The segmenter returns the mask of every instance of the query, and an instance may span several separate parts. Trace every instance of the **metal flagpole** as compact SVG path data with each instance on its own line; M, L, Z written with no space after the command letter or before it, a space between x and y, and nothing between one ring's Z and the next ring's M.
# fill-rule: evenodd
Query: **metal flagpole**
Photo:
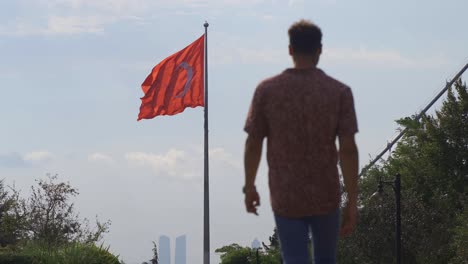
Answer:
M204 253L203 264L210 264L210 237L209 214L209 159L208 136L208 66L207 47L208 41L207 30L209 25L208 22L204 22L205 32L205 48L204 69L205 73L204 80Z

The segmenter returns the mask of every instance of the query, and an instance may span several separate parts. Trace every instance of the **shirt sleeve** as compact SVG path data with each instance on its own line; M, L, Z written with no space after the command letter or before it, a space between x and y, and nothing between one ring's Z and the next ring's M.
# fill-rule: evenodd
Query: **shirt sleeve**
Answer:
M351 89L347 87L342 93L340 99L340 108L338 121L337 134L340 136L353 135L358 132L358 128L356 114L354 105L354 101Z
M244 129L250 136L255 138L262 139L267 136L267 121L265 117L264 106L264 94L260 85L256 90L253 97L247 117L246 123L245 124Z

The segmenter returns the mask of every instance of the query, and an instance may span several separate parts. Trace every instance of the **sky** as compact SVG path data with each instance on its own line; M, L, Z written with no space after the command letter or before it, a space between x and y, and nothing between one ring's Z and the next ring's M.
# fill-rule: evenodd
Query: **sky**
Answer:
M188 45L204 33L203 22L209 21L208 45L210 141L211 249L213 263L219 263L215 248L232 243L250 246L254 239L267 242L274 226L269 200L266 162L263 156L257 182L262 201L259 216L248 215L243 208L243 149L245 137L243 126L254 88L262 80L292 66L288 51L287 28L301 18L313 20L323 30L323 52L319 65L325 72L350 86L354 95L360 132L356 135L362 166L377 155L398 132L397 119L418 113L468 61L468 35L464 34L468 2L460 0L439 1L431 0L421 1L266 0L1 0L0 5L0 179L20 189L26 197L31 185L48 173L58 174L61 181L69 181L81 193L73 200L81 218L111 220L112 224L103 241L128 264L138 264L151 258L152 243L162 235L170 236L173 252L176 236L187 234L188 264L202 264L203 249L203 108L187 109L179 115L137 122L142 82L159 61Z

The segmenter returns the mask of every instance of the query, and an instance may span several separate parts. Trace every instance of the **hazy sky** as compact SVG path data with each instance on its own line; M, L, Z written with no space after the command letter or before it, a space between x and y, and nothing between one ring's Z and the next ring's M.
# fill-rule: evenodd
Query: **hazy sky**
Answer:
M313 1L205 0L1 0L0 5L0 178L22 189L25 196L35 179L56 173L81 191L75 204L82 217L112 220L112 226L104 241L129 264L139 263L151 257L151 242L163 234L171 237L173 250L176 236L187 234L188 260L190 264L202 264L203 190L202 180L203 108L187 109L184 113L171 117L158 117L152 120L136 121L142 94L140 85L156 63L190 43L204 33L204 20L209 22L210 151L211 155L211 228L213 263L217 263L216 248L235 242L249 247L254 237L266 242L274 227L268 196L265 162L264 158L257 183L263 203L258 217L245 214L241 189L243 182L242 156L245 134L242 129L253 92L259 81L292 65L287 50L287 30L290 24L301 18L311 19L323 29L323 53L319 66L325 71L353 88L360 131L357 137L362 165L377 154L396 133L396 119L417 113L468 60L468 36L466 32L467 1L368 1L317 0Z

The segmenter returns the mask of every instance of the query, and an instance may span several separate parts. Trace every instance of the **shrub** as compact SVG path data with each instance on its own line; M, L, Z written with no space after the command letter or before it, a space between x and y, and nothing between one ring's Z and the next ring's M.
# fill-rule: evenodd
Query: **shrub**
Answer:
M0 253L0 263L3 264L35 264L33 260L33 257L31 256L21 254L9 253L4 254Z
M0 263L3 264L77 264L121 264L118 257L109 252L109 249L102 246L97 246L93 244L74 243L60 248L54 248L50 250L39 244L29 244L20 250L12 251L0 252Z

